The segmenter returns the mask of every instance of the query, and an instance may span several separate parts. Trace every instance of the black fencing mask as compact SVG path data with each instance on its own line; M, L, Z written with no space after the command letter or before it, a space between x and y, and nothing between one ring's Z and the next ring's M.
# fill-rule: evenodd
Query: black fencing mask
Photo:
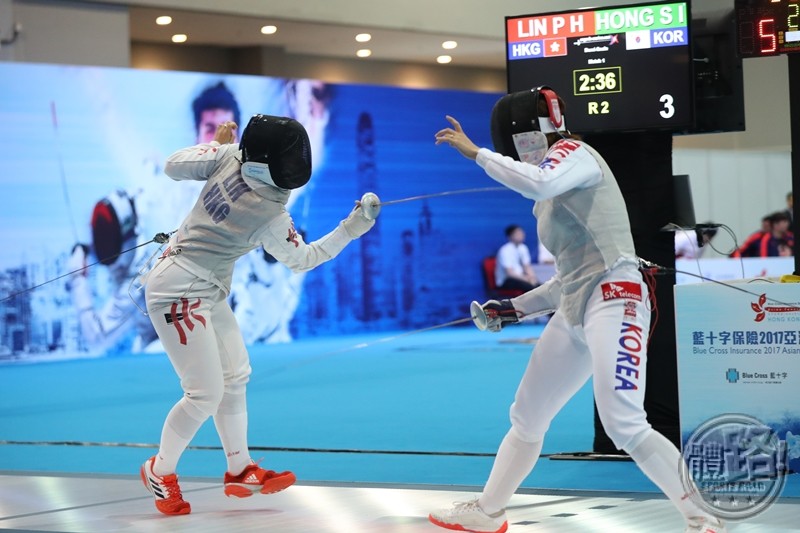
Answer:
M246 176L287 190L301 187L309 181L311 176L311 152L309 139L305 128L297 121L291 118L258 114L251 118L242 135L240 145L243 158L242 173Z

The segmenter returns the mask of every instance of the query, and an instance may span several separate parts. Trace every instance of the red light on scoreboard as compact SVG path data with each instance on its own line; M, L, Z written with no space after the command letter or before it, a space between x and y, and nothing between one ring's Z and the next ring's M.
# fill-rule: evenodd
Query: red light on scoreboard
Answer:
M760 52L764 54L770 53L774 53L777 49L775 33L775 19L771 18L758 20L758 36L761 47Z

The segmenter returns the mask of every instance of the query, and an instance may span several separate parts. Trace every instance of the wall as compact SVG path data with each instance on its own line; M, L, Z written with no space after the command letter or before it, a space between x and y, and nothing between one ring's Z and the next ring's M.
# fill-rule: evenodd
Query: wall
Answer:
M30 0L16 0L11 3L11 9L3 9L11 12L14 22L21 24L22 30L15 43L0 48L0 61L35 62L127 67L130 60L129 29L127 7L111 6L64 1Z
M206 46L174 46L151 43L133 42L131 49L131 67L153 69L252 74L292 78L311 78L333 83L358 83L411 88L446 88L488 92L503 92L507 88L504 70L416 64L405 64L372 60L357 60L289 54L276 47L254 47L223 49Z

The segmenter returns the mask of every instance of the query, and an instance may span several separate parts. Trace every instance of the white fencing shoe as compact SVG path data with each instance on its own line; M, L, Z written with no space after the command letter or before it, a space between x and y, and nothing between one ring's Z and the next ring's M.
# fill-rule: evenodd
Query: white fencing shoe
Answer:
M453 508L434 511L429 514L429 519L433 524L447 529L477 533L505 533L508 528L505 511L501 511L494 516L486 514L478 504L478 499L472 501L455 503Z

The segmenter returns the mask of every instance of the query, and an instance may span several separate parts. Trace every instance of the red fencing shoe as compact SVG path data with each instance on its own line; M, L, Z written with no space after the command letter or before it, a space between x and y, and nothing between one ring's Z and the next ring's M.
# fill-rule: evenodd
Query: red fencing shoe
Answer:
M241 498L248 497L256 493L269 494L278 492L283 490L294 484L296 480L295 474L288 471L277 473L271 470L266 470L259 467L257 463L251 463L239 475L234 475L226 472L224 478L224 491L227 496L232 496Z
M145 486L153 495L155 499L155 507L162 513L168 515L178 515L189 514L191 510L190 504L183 499L176 474L172 474L164 476L158 476L154 474L152 469L156 457L154 456L145 461L140 470L141 479Z

